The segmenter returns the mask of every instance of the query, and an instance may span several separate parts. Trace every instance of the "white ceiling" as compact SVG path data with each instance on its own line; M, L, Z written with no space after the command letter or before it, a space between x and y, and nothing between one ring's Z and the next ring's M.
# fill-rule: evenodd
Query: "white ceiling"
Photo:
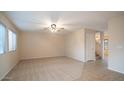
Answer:
M41 31L45 28L49 26L53 23L57 24L58 27L64 27L64 30L67 31L76 31L77 29L81 29L82 27L94 29L100 31L105 31L107 28L107 24L109 19L116 16L120 15L124 15L124 12L96 12L76 11L67 12L59 11L61 12L53 11L46 11L48 12L43 11L31 12L32 11L28 12L28 11L23 12L17 11L13 11L15 12L5 12L5 13L16 26L23 31Z

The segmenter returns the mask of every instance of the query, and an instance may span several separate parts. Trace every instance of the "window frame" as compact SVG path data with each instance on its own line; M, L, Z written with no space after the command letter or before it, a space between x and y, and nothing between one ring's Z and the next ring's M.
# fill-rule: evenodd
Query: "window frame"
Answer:
M17 49L17 36L16 32L12 29L11 28L7 28L7 37L8 35L7 42L8 45L7 46L7 51L10 52L15 52ZM16 45L14 50L9 50L9 31L11 31L13 35L14 33L16 36Z
M4 40L5 40L3 53L0 53L0 55L3 55L7 53L8 47L8 39L7 35L8 31L7 32L7 27L4 23L0 21L0 23L5 29L5 35Z
M5 41L3 47L4 45L4 48L3 53L0 53L0 57L2 55L6 55L4 54L11 52L15 52L17 49L17 33L15 32L16 31L8 27L2 22L0 20L0 25L2 25L5 29L5 35L4 39ZM16 39L15 49L11 50L9 50L9 29L14 35L15 33Z

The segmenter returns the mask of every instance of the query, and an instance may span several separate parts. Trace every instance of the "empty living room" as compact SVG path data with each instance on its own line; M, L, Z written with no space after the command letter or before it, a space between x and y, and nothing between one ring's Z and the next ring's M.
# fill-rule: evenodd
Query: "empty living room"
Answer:
M114 11L103 12L97 11L99 12L91 11L2 11L0 14L0 80L5 81L117 81L124 80L124 61L123 63L124 57L124 36L123 38L124 30L123 32L124 26L124 12Z
M0 0L0 93L124 93L124 0Z

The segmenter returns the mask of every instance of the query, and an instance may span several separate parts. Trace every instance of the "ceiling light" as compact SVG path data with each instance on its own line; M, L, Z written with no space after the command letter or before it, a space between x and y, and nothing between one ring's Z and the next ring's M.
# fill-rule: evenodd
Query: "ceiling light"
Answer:
M65 28L57 28L57 25L55 24L51 24L50 27L48 27L51 32L58 32L64 29Z
M56 32L56 24L51 24L51 28L50 26L52 32Z

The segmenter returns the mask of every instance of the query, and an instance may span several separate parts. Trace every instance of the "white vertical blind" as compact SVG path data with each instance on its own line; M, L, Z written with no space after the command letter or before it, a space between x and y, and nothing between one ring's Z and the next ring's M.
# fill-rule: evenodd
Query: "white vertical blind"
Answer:
M13 50L16 50L16 33L13 33L12 35L12 39L13 43L12 46Z
M6 34L5 36L6 32L6 29L4 25L0 24L0 54L3 54L4 53L6 48L5 47L6 41L5 43Z
M10 30L8 30L8 34L9 44L9 51L13 51L16 50L16 33L15 33Z

